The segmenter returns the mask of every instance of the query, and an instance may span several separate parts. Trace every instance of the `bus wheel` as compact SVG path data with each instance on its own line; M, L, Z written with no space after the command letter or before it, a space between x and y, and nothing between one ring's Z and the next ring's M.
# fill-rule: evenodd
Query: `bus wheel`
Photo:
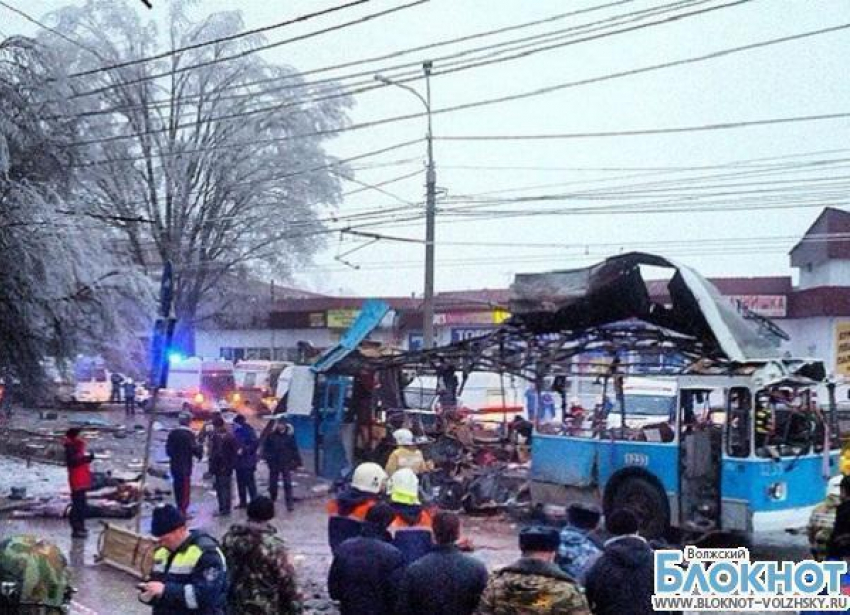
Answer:
M616 486L612 492L609 500L610 504L605 512L606 516L619 509L628 508L637 515L639 523L640 534L647 539L655 539L664 537L669 525L669 516L668 505L664 495L652 482L640 477L631 477Z

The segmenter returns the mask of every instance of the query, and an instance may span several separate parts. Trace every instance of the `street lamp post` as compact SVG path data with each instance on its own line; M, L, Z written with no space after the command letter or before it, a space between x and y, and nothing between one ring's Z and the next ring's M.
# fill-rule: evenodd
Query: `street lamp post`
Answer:
M395 82L388 78L381 75L375 75L375 79L388 85L392 85L409 91L419 99L425 107L427 115L427 155L426 186L426 221L425 244L425 270L423 312L423 347L430 350L434 345L434 269L435 255L436 171L433 153L433 143L430 78L432 66L432 61L425 61L422 66L426 79L426 97L422 96L418 91L407 85Z

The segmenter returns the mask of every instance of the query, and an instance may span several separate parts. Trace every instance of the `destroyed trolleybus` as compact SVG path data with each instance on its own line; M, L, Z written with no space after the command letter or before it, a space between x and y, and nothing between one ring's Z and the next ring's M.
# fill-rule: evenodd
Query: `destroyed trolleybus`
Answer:
M829 430L814 393L817 382L795 373L793 363L771 362L754 369L748 368L723 374L685 374L668 379L678 389L669 415L638 427L629 427L631 413L642 414L639 402L632 407L622 398L596 426L535 434L532 453L532 497L536 502L561 503L578 500L597 502L606 511L626 506L638 513L645 535L658 538L674 527L692 536L718 530L745 533L804 528L814 506L824 499L828 477L837 473L838 450L830 447Z
M564 340L559 353L540 353L534 373L563 373L575 383L585 356L607 355L608 363L596 380L604 390L600 403L586 411L589 417L568 416L560 426L540 426L532 444L532 499L540 503L564 503L574 500L593 500L607 512L623 506L636 511L646 536L661 536L673 527L693 536L718 530L747 533L804 528L814 506L824 499L829 478L838 473L839 440L834 413L816 393L826 376L821 361L790 358L787 348L788 337L773 323L729 302L708 282L691 269L648 254L626 254L586 269L518 277L513 289L514 319L539 338L555 332ZM643 274L651 266L674 270L662 301L651 295ZM628 395L630 377L654 378L667 397Z
M825 498L828 479L838 473L839 433L833 395L816 395L817 388L824 392L825 372L822 361L791 358L788 336L774 323L732 303L695 271L655 255L629 252L587 268L517 276L511 288L510 320L490 333L443 347L384 360L384 365L424 368L449 362L465 373L485 371L522 376L541 390L548 379L560 379L569 402L556 422L537 423L533 437L530 474L532 500L538 505L593 501L607 513L621 506L635 509L644 534L654 538L676 529L692 535L720 531L748 533L804 527L814 506Z

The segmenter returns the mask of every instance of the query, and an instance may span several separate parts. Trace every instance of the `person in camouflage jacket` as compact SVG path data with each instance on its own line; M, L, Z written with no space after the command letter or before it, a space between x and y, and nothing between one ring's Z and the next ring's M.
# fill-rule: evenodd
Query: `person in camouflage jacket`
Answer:
M30 615L50 613L63 613L70 600L70 574L67 560L59 548L54 544L31 535L16 535L0 540L0 581L14 584L14 591L8 596L0 596L0 613L15 613L21 615Z
M850 498L850 476L845 476L841 479L838 494L829 493L824 501L817 505L812 512L807 528L807 535L812 555L818 562L826 559L828 547L835 523L836 511L839 505Z
M301 598L297 587L295 571L290 561L283 541L269 522L274 516L274 504L269 498L260 496L251 501L247 508L248 520L247 524L234 524L223 537L222 548L230 568L230 589L227 602L229 613L251 615L294 615L302 612Z
M559 532L553 528L531 527L521 531L519 540L522 557L515 563L492 574L475 613L479 615L591 615L590 610L582 590L576 581L553 563L559 543Z
M560 531L560 544L556 558L556 563L562 570L575 579L583 583L586 573L601 554L602 548L595 535L601 516L600 510L581 504L573 504L567 509L568 524Z

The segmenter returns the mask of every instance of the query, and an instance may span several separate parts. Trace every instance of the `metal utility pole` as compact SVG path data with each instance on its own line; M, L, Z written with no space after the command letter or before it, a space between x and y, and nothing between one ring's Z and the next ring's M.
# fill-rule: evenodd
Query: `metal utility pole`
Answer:
M423 304L423 348L428 349L434 347L434 291L435 245L436 183L436 171L433 152L433 143L430 78L433 63L429 60L424 62L422 66L426 79L426 97L423 98L421 94L411 87L394 81L381 75L375 75L375 79L383 83L404 89L415 95L424 104L427 115L427 132L426 136L427 146L426 193L425 262L424 295Z

